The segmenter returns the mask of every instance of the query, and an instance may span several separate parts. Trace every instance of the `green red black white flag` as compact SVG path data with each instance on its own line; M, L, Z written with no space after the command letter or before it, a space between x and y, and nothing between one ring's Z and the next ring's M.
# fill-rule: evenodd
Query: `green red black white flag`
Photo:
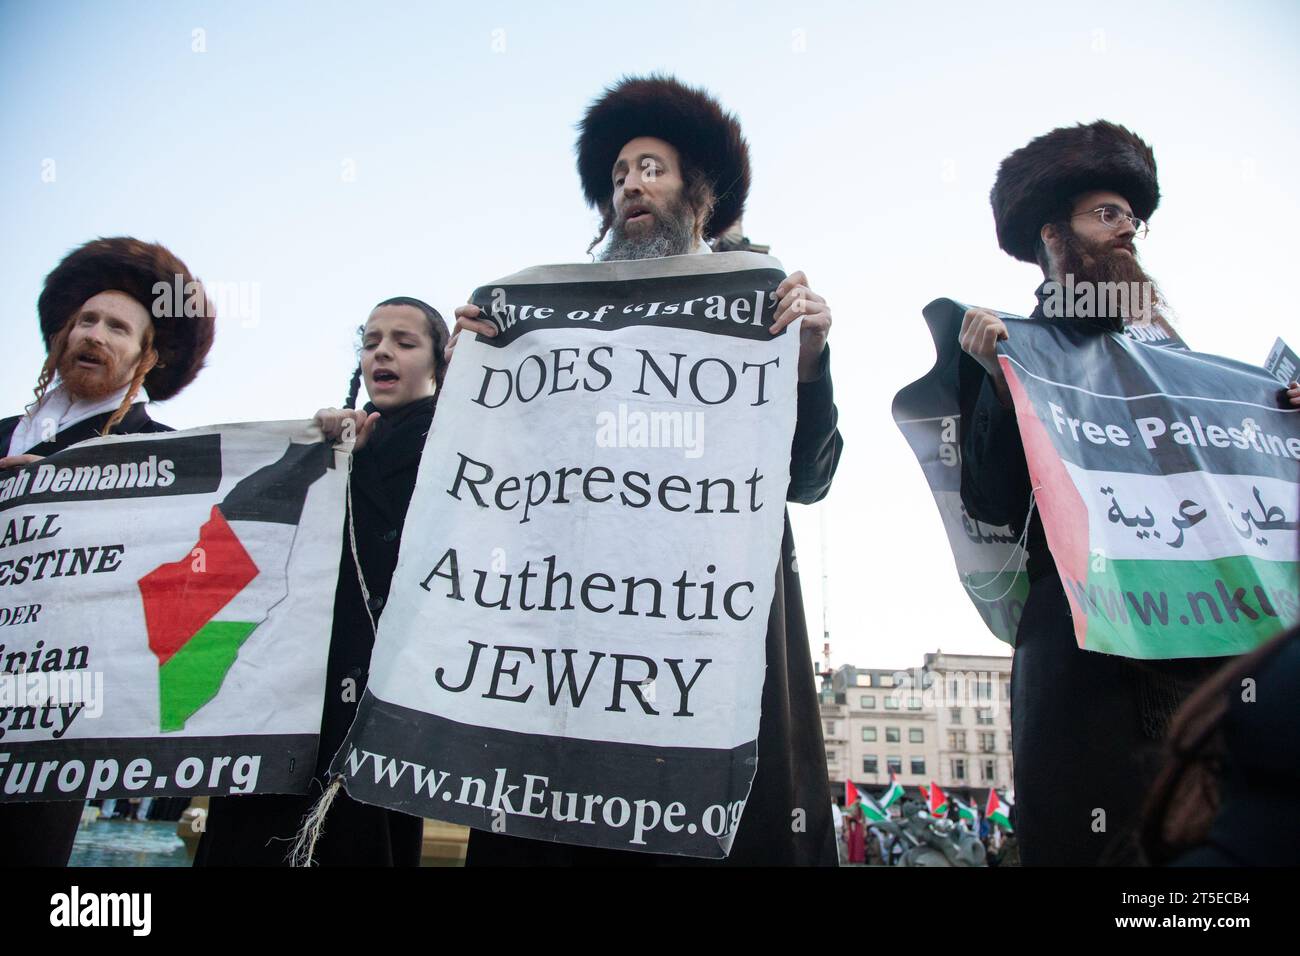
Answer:
M335 590L341 551L347 460L304 421L216 426L181 432L113 437L85 442L8 474L0 485L0 581L8 602L39 609L19 628L7 628L0 650L6 667L0 679L0 706L12 720L0 719L0 801L303 791L314 770Z

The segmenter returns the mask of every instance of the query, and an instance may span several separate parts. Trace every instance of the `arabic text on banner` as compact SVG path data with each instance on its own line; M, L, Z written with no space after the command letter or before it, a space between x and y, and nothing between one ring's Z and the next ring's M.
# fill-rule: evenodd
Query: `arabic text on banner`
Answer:
M1300 410L1282 403L1277 381L1262 369L1222 357L1182 350L1152 348L1122 335L1097 332L1066 323L1026 321L1011 323L1008 340L999 343L999 359L1010 387L1047 540L1071 606L1076 637L1082 648L1137 658L1213 657L1243 653L1300 620Z

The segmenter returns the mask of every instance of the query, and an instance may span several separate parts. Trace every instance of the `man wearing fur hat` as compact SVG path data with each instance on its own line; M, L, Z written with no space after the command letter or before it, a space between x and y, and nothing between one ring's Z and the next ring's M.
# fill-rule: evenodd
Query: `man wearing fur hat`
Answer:
M593 104L582 121L577 147L579 172L585 197L601 216L601 228L587 251L608 240L599 254L604 261L710 253L708 244L741 220L751 180L748 146L736 119L705 91L688 87L668 76L624 78ZM787 514L774 600L769 616L757 772L727 863L837 865L836 844L829 809L831 802L814 677L789 520ZM775 290L779 301L773 335L802 315L797 424L792 449L788 500L804 503L820 501L828 492L842 446L833 399L827 343L832 314L824 299L812 291L803 272L794 272ZM681 865L690 859L543 843L474 830L470 837L467 864ZM449 357L461 330L495 335L495 326L479 319L480 309L471 305L457 309L457 332L447 350Z
M0 470L18 467L99 435L171 431L148 416L144 403L174 397L197 376L214 338L214 313L202 288L182 261L161 245L124 237L94 240L71 252L47 277L37 305L47 357L36 379L35 400L23 414L0 420ZM11 865L65 865L68 859L82 810L81 802L0 804L0 863Z
M1016 417L996 353L997 340L1008 338L1008 325L987 309L971 309L965 315L959 339L965 354L960 369L963 453L961 495L970 516L1027 534L1029 592L1016 637L1011 686L1016 826L1025 865L1089 865L1126 862L1141 804L1170 715L1201 679L1222 662L1215 660L1138 661L1082 650L1077 646L1068 603L1037 512L1030 509L1031 485ZM1147 236L1146 223L1160 201L1153 150L1122 126L1102 121L1050 131L1012 154L1002 162L991 196L1000 247L1015 258L1040 265L1044 278L1031 319L1075 318L1116 332L1145 323L1164 324L1161 298L1139 261L1133 240ZM1096 294L1113 282L1136 283L1150 294L1124 298Z

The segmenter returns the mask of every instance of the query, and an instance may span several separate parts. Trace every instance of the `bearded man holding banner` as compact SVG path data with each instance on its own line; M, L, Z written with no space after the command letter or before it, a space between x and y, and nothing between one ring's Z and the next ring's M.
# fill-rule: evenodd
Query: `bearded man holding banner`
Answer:
M708 245L741 221L751 179L748 147L737 120L704 90L690 88L668 76L624 78L590 106L581 124L577 146L578 168L586 200L602 214L601 229L588 251L609 237L600 259L621 260L711 253ZM726 864L837 865L836 844L829 808L831 802L814 677L789 519L787 514L766 639L766 673L762 696L757 772ZM810 505L827 495L841 451L826 342L832 316L826 302L809 288L806 275L795 271L775 289L778 302L772 335L803 317L799 358L798 415L791 453L788 500ZM467 864L578 865L681 865L691 858L549 843L475 830L470 835ZM469 304L456 310L457 328L448 347L448 358L462 330L494 337L497 326L479 318L482 310Z
M0 474L100 435L153 433L173 430L149 418L145 403L173 398L197 377L214 339L215 314L202 286L180 259L161 245L127 237L96 239L70 252L46 278L38 303L39 325L48 352L34 387L36 399L24 414L0 420ZM83 807L80 801L44 803L9 803L0 805L0 864L63 866L67 864Z
M987 309L967 310L959 336L963 354L959 374L962 439L961 499L969 516L994 525L1007 525L1026 542L1030 590L1016 634L1011 693L1017 831L1025 865L1086 865L1127 861L1125 855L1171 714L1221 659L1134 660L1079 648L1069 604L1038 513L1031 505L1032 491L1020 429L996 348L1014 326ZM1177 347L1182 343L1161 315L1162 297L1138 260L1134 239L1145 237L1160 196L1153 150L1122 125L1098 122L1053 130L1011 154L1002 162L991 195L999 246L1015 258L1040 265L1044 278L1031 319L1075 321ZM1283 400L1300 405L1300 390L1292 386ZM1115 296L1116 288L1138 294Z

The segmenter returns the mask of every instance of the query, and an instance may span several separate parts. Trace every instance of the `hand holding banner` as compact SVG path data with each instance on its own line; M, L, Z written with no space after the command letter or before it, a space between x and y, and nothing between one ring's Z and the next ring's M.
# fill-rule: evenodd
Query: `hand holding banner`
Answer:
M91 440L4 475L0 487L0 737L0 800L78 800L87 798L303 791L314 767L338 559L347 461L299 421L225 426Z
M748 252L530 269L476 291L474 301L499 328L497 336L460 342L444 387L404 529L400 557L357 721L334 765L352 796L396 809L528 838L718 858L726 855L754 775L768 616L774 590L794 426L799 328L769 334L782 273L776 260Z

